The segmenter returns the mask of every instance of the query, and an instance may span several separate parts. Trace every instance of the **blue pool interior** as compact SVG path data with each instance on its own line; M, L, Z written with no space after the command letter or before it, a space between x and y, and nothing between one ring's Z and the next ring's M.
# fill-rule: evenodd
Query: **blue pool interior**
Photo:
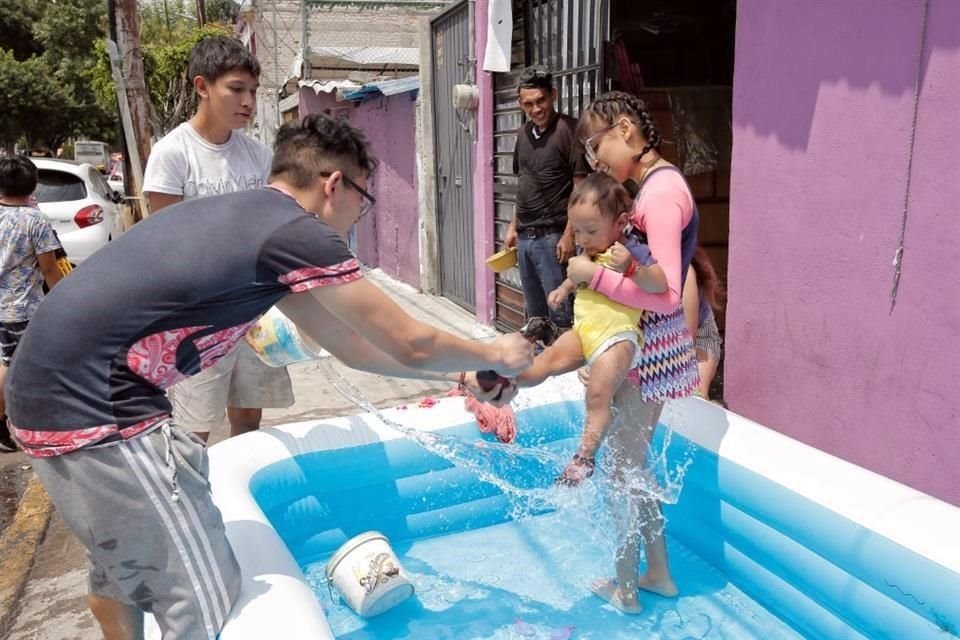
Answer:
M667 448L668 466L692 458L678 503L666 507L669 556L681 596L671 600L643 594L644 613L635 617L622 616L586 591L591 578L611 574L613 559L588 542L581 522L573 527L567 513L549 511L512 521L510 499L492 484L405 439L300 455L263 468L251 479L251 492L319 594L337 638L608 638L878 638L943 639L960 636L960 576L762 476L695 445L674 433ZM372 529L386 534L417 587L418 597L375 619L362 620L331 600L323 583L323 566L333 551L349 538ZM583 403L571 400L525 410L518 415L519 446L555 452L559 461L575 449ZM538 463L512 460L499 469L516 487L549 487L554 477ZM468 440L487 438L470 422L441 430ZM654 445L655 450L667 432L661 424ZM492 452L490 468L497 469L497 451Z

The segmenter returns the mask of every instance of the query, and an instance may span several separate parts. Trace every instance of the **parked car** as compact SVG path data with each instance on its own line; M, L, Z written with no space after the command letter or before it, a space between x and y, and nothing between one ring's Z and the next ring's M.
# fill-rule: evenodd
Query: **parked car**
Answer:
M46 215L58 235L71 263L79 264L121 232L122 219L118 205L124 197L110 188L102 174L90 164L80 164L70 161L36 158L32 160L38 169L39 179L35 195L42 213Z
M107 183L113 190L121 194L125 194L124 180L124 176L123 172L124 168L124 164L122 160L115 160L109 172L106 176Z

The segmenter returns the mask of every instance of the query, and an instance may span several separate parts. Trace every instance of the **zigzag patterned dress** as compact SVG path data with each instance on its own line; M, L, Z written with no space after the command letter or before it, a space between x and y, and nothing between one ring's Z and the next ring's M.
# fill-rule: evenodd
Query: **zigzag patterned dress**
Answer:
M637 368L626 379L639 387L643 402L658 402L685 397L693 394L699 386L699 374L694 343L684 316L682 305L678 305L676 309L668 313L646 312L639 323L644 337ZM689 196L693 209L691 218L683 229L681 237L681 274L685 277L697 244L697 230L700 218L691 192ZM660 172L682 174L677 168L670 166L652 170L645 178L637 198L638 203L643 193L643 187L652 176ZM689 193L689 185L685 185Z
M671 313L665 314L647 311L641 322L644 340L636 375L632 377L634 383L639 382L643 402L660 402L692 395L699 385L699 374L694 346L681 306Z

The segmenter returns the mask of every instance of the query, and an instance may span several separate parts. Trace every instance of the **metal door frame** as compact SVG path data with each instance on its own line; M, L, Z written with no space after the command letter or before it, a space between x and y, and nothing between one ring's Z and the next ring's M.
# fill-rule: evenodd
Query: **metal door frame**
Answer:
M432 78L431 86L433 109L432 117L433 121L434 175L434 191L436 224L437 260L436 264L438 293L473 313L476 309L475 276L470 279L475 283L469 293L469 299L465 300L450 295L449 288L445 288L444 283L443 217L442 196L443 187L441 179L440 131L437 122L436 106L443 97L436 94L438 79L435 40L437 23L442 22L458 12L465 11L469 18L472 0L463 0L453 4L440 13L430 18L430 70ZM472 33L471 25L467 24L468 42L467 60L475 66L476 62L474 52L469 50L471 46L470 37ZM474 232L472 225L469 229L470 242L469 251L473 253ZM471 169L475 168L475 158L468 154ZM470 189L473 194L472 170L470 175L465 177L471 184ZM447 96L448 100L452 100L452 96ZM473 263L470 268L473 275Z

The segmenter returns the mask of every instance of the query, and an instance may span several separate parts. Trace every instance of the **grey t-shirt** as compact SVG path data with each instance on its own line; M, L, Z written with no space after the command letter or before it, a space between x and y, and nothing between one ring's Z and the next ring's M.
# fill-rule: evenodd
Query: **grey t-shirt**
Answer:
M171 406L163 390L209 367L236 346L259 316L290 293L352 281L361 277L360 266L338 234L281 192L268 188L177 203L144 220L89 258L82 266L54 288L31 320L6 378L8 420L27 454L38 457L61 455L81 448L133 437L170 415Z

